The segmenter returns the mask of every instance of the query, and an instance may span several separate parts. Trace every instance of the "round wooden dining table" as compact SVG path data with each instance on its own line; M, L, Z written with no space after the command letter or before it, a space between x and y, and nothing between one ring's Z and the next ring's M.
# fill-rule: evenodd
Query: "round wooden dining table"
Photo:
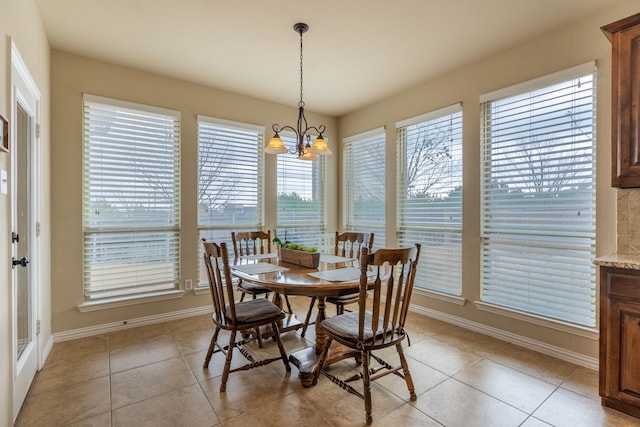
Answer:
M259 259L238 259L232 267L232 275L244 281L264 286L274 292L274 301L279 307L283 307L281 295L291 295L316 297L318 311L315 323L315 345L292 353L289 357L290 362L298 368L300 382L305 387L309 387L315 384L317 363L326 343L326 336L320 326L321 322L326 318L325 299L329 296L339 296L353 293L359 289L359 268L351 266L355 260L330 256L331 262L322 262L322 257L319 267L315 269L287 263L281 261L263 262ZM281 332L296 330L304 325L291 313L282 321ZM351 352L332 355L329 359L334 362L355 355Z

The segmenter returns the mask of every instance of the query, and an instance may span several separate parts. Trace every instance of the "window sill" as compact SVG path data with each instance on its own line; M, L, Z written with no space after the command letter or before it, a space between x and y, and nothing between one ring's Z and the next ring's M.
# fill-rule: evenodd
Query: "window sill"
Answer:
M462 306L465 305L467 300L463 297L451 295L422 288L414 287L413 291L415 294L441 300Z
M210 291L209 286L198 286L193 289L193 294L196 295L210 294Z
M134 305L165 300L181 298L184 294L184 290L174 290L172 291L166 291L149 294L142 296L136 296L115 298L111 299L84 303L77 306L79 311L83 313L126 306Z
M559 321L555 321L532 314L525 313L481 301L475 301L474 303L479 310L485 311L501 315L541 326L559 331L568 333L590 339L595 340L599 340L599 332L593 328L583 327Z

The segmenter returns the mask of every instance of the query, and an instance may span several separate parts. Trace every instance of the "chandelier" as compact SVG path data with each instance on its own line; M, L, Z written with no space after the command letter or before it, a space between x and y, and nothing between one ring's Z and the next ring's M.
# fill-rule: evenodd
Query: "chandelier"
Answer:
M282 154L284 153L297 154L299 159L304 160L317 160L317 155L330 155L332 153L323 137L326 127L322 124L317 127L308 125L304 112L303 89L303 35L309 28L307 24L303 23L296 23L293 27L296 32L300 34L300 99L298 103L298 118L296 128L286 125L281 127L277 124L273 124L272 128L274 135L265 148L265 152L271 154ZM287 149L280 137L279 133L285 130L290 130L296 134L296 146ZM312 144L311 139L310 131L318 135Z

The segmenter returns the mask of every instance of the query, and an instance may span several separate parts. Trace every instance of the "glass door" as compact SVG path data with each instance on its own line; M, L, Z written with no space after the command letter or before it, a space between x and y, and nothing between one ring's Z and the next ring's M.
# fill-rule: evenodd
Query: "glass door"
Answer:
M12 65L11 72L12 90L9 151L11 158L10 186L11 190L11 234L12 298L12 341L13 381L13 419L16 419L39 365L39 348L37 322L39 314L38 254L37 215L40 197L37 142L37 126L39 115L40 95L14 45L12 44Z

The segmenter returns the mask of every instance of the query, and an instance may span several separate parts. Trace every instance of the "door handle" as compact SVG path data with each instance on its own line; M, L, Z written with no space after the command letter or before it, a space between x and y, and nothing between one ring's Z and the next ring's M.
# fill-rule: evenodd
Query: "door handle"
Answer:
M14 257L12 257L12 268L15 268L15 266L19 265L25 268L30 261L25 257L19 258L21 259L17 259Z

